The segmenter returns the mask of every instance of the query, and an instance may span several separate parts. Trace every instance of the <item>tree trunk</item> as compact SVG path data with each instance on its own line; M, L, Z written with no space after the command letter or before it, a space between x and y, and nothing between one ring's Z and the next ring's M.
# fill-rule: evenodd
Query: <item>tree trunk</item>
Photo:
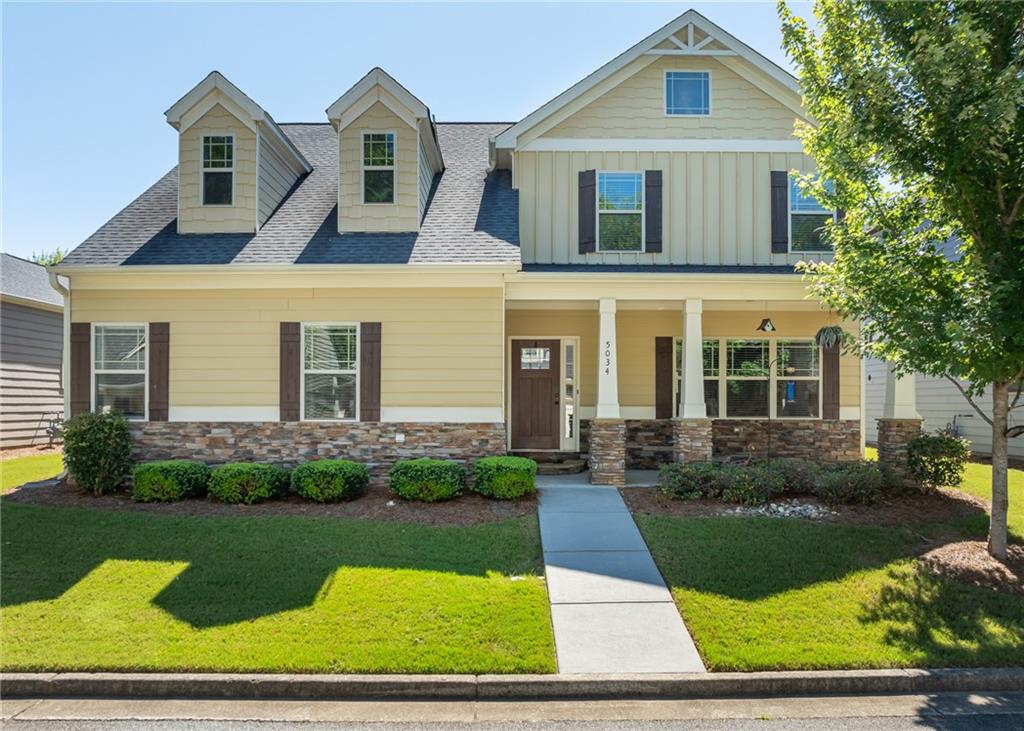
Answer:
M1008 383L1004 381L993 383L992 442L992 488L991 515L988 542L989 553L994 557L1005 562L1007 558L1008 470L1008 439L1007 435L1008 415Z

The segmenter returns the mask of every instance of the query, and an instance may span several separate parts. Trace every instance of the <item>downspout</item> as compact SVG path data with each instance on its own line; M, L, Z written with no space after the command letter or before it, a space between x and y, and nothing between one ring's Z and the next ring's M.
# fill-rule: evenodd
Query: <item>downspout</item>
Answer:
M47 269L49 281L52 288L58 292L63 298L63 317L61 383L63 394L63 418L67 419L70 412L70 347L71 313L70 279L67 279L68 288L61 284L59 275L51 269Z

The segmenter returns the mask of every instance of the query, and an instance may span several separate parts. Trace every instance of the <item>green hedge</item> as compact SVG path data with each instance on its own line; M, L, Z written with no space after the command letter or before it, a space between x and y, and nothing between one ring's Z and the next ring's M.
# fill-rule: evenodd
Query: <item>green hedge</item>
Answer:
M479 459L474 463L472 487L473 491L490 498L513 500L536 493L536 481L537 465L534 460L522 457L510 456L496 456Z
M927 489L933 489L941 487L957 487L962 482L966 464L970 456L970 444L968 440L956 436L947 432L942 431L934 434L921 435L910 442L907 455L907 465L912 475L921 486Z
M423 458L397 462L389 472L390 487L395 494L404 499L433 502L451 499L459 495L463 488L465 472L462 465L455 461Z
M202 462L183 460L168 460L137 464L133 471L133 499L138 502L169 502L189 497L205 495L210 475L210 468Z
M223 502L250 504L272 499L280 499L287 495L289 487L289 472L278 465L253 463L231 463L216 466L211 471L208 490L210 496Z
M369 482L369 472L366 466L352 461L337 459L325 459L303 463L291 471L291 489L302 497L322 503L353 499L363 494L367 489Z
M64 423L62 430L64 462L75 483L82 489L95 495L100 495L120 488L131 471L131 454L132 442L127 421L119 414L114 412L101 414L86 412L77 415Z
M863 462L838 463L823 470L816 486L814 494L827 503L870 504L878 501L886 491L889 485L881 469L873 463Z

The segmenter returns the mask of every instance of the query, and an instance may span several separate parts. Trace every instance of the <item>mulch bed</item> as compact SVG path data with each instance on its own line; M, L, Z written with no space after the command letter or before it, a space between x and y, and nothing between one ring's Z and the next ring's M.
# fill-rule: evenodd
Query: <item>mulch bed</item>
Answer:
M932 494L907 496L873 505L827 506L837 514L826 518L825 522L891 526L904 526L919 523L939 523L981 514L986 511L986 505L983 501L956 490L945 490ZM625 488L620 491L631 512L678 517L720 516L737 506L714 500L676 500L664 495L660 490L648 488ZM822 502L811 496L802 496L799 501L824 507Z
M919 560L929 570L936 575L973 585L1011 594L1024 594L1024 545L1008 545L1008 559L1005 565L988 554L986 543L981 541L964 541L943 545L922 555Z
M54 446L36 446L11 448L0 450L0 462L28 456L36 456L62 453L62 445L56 445Z
M295 516L321 518L348 518L416 523L432 525L466 525L499 521L517 517L536 514L536 500L504 501L487 499L472 493L466 493L452 501L437 503L407 502L397 498L385 487L373 486L361 497L349 502L322 504L304 500L295 496L279 501L271 501L248 506L227 504L208 499L191 499L170 503L135 503L126 491L95 497L87 494L62 482L48 481L23 486L4 496L5 502L46 506L114 510L177 516L249 517L256 516Z

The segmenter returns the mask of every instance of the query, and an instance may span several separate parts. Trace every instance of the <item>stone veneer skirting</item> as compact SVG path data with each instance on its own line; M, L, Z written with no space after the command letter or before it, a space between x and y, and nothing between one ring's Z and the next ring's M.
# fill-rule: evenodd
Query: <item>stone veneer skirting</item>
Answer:
M913 486L917 483L910 474L907 462L908 448L911 441L922 434L922 419L915 419L877 418L878 436L877 446L879 465L890 472L896 479L908 486Z
M671 420L673 439L673 462L691 462L708 461L712 459L713 451L712 421L708 419L675 419Z
M137 460L192 459L213 463L240 461L268 462L291 466L316 458L343 458L367 464L376 483L385 476L388 468L397 460L430 457L467 461L506 453L506 429L502 423L404 423L366 422L344 423L307 422L144 422L131 425L134 442L133 457ZM404 442L396 441L399 434L404 435Z
M589 466L591 471L590 480L594 484L625 486L626 455L625 447L626 433L626 422L620 419L594 419L590 428L590 451Z

